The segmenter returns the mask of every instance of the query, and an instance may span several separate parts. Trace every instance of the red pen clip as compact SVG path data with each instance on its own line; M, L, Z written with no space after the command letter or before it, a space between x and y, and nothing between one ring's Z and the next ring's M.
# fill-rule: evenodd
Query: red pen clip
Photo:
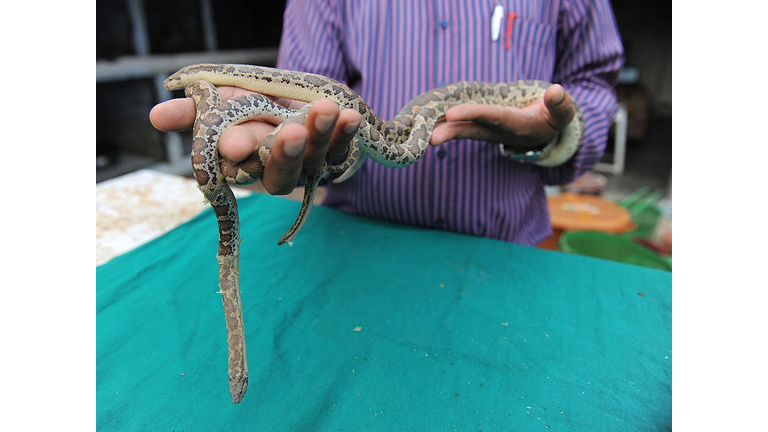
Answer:
M505 41L505 50L508 50L510 47L511 36L512 36L513 23L516 17L518 16L517 13L511 12L507 14L507 21Z

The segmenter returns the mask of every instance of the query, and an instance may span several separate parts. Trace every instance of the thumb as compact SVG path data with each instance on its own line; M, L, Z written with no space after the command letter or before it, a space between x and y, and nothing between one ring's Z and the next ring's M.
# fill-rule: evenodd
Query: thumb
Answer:
M544 100L546 106L550 114L552 125L555 129L560 130L564 129L572 120L575 115L576 111L574 106L572 97L564 90L562 86L556 84L549 87L545 93Z

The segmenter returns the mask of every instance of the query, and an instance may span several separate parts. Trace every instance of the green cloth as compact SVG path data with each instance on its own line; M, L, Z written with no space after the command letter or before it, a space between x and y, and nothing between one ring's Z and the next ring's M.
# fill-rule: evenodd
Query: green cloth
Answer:
M104 431L160 430L167 431L412 431L617 430L628 431L671 430L671 273L440 231L422 229L351 216L329 208L315 207L293 247L275 245L298 213L299 203L261 194L239 200L243 240L240 272L250 378L247 393L239 405L232 404L228 390L226 333L217 275L217 230L212 209L147 245L97 267L97 428Z

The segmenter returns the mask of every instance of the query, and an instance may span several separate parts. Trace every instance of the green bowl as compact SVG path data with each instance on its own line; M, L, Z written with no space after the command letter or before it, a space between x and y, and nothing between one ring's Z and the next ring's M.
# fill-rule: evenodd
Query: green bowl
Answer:
M651 250L624 237L596 231L569 231L563 233L559 240L561 251L587 256L609 260L667 271L672 271L671 261L663 258Z

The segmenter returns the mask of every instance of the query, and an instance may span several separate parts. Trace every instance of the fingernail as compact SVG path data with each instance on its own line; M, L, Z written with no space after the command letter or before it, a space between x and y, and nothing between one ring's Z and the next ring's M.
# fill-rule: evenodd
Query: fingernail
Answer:
M326 132L330 129L333 124L335 116L333 115L318 115L315 120L315 128L320 132Z
M556 95L552 100L552 101L554 104L558 104L563 100L564 96L564 91L562 87L560 87L558 92Z
M360 124L360 121L348 124L343 128L343 132L346 134L350 134L356 131Z
M301 139L300 140L290 141L285 142L284 147L283 145L283 150L286 155L290 157L296 157L300 155L303 151L305 147L306 141L307 140Z

